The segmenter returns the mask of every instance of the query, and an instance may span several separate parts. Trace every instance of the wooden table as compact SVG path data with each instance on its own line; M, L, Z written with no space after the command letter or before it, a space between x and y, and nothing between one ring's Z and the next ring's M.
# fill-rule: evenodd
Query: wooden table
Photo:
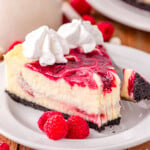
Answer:
M116 22L111 20L95 11L94 10L93 14L97 20L97 22L100 21L108 21L112 22L115 27L115 31L114 36L116 36L120 38L122 42L123 45L125 45L139 49L146 52L150 53L150 33L148 33L131 28ZM0 141L2 141L7 142L10 146L10 150L31 150L31 149L16 143L8 139L1 135L0 136ZM127 150L150 150L150 141L148 142L143 144L135 147L134 148L130 148Z

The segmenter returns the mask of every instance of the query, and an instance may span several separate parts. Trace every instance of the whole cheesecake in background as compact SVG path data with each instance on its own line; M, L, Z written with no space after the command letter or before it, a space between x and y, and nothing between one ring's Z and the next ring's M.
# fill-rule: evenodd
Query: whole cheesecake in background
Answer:
M125 2L126 2L131 5L144 10L150 11L150 0L121 0Z
M5 55L6 74L7 84L6 91L16 101L34 108L46 111L47 110L54 110L62 112L67 117L73 115L77 115L83 118L88 122L90 127L100 131L105 125L112 124L119 124L121 115L120 114L120 80L112 65L111 61L103 45L103 41L101 32L97 28L92 26L89 22L85 22L78 20L74 20L73 22L61 26L57 32L45 26L41 27L27 35L24 43L18 45L12 50Z
M62 23L62 11L61 13L62 0L34 0L36 1L30 0L19 0L21 1L15 0L12 1L8 0L0 0L1 5L0 6L0 23L1 21L0 28L0 57L6 51L10 44L11 44L15 41L23 41L26 35L26 34L39 27L42 25L46 25L52 28L57 29Z

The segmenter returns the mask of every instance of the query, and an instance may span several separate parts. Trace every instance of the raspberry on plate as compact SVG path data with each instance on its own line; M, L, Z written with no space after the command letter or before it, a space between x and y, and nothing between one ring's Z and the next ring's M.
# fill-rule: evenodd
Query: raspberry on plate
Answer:
M0 150L9 150L9 145L7 143L1 142L0 143Z
M109 41L111 38L114 32L114 27L111 23L107 22L101 22L97 24L98 28L102 33L104 40L105 41Z
M89 14L91 12L92 8L89 3L85 0L70 0L70 3L73 8L81 15L85 14Z
M69 118L67 122L68 124L68 131L67 138L74 139L82 139L86 138L89 134L89 127L86 121L82 118L78 116L73 116L69 117Z
M53 116L47 120L44 126L44 130L48 137L53 140L58 140L63 138L66 137L66 136L68 132L68 127L67 123L64 118L63 116L59 115L55 115Z
M84 15L83 14L82 19L86 21L90 21L93 26L96 22L95 18L90 15L86 15L88 14Z
M59 112L55 111L48 111L44 113L43 113L41 117L39 118L38 123L39 128L43 131L44 131L43 127L44 129L44 125L48 119L52 117L54 115L58 115L63 116L63 114Z

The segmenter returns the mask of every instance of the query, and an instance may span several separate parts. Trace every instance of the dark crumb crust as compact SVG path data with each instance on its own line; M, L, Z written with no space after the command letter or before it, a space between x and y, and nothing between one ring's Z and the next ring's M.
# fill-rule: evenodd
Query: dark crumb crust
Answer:
M40 110L45 112L46 111L54 111L50 109L49 109L34 103L28 101L24 99L22 99L14 94L13 94L6 90L6 92L12 99L13 100L16 102L23 104L23 105L32 107L32 108ZM113 125L119 125L120 123L120 119L121 119L120 117L116 119L108 122L109 123L105 124L101 127L100 128L95 124L91 122L87 121L88 124L90 128L92 128L98 131L99 132L105 129L106 126ZM69 115L65 114L63 114L65 118L66 119L70 117Z
M128 3L129 4L139 8L142 9L149 11L150 11L150 5L140 2L137 2L137 0L121 0Z
M143 99L145 99L150 100L150 83L147 81L137 73L135 74L134 85L134 91L133 92L134 98L137 102Z

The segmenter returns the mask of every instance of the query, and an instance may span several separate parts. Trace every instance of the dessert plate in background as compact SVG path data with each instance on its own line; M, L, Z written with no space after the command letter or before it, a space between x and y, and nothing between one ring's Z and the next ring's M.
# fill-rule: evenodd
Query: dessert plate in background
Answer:
M90 131L90 135L87 139L81 140L73 140L65 139L57 141L53 141L48 139L45 134L38 129L37 125L37 121L40 116L43 112L22 105L15 102L10 99L4 91L5 90L4 71L4 64L0 62L0 75L1 73L0 82L1 83L0 90L0 134L1 134L16 142L35 149L44 150L77 150L75 149L82 150L116 150L123 149L140 144L149 140L150 140L150 109L145 109L139 105L130 102L122 101L121 103L122 107L121 112L122 117L121 122L119 126L108 127L100 133L91 129ZM150 55L125 46L120 46L109 44L105 44L106 48L108 52L112 58L116 63L122 67L131 68L135 69L144 76L150 81L150 70L145 68L149 68L150 64Z
M137 8L124 2L120 0L88 0L88 1L93 7L106 16L128 26L145 31L150 32L150 12Z

